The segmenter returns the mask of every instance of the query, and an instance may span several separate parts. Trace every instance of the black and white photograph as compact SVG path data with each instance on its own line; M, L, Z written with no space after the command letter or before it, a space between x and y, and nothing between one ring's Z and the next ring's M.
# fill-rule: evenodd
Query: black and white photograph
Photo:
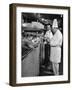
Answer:
M39 85L48 84L69 83L70 81L70 7L60 6L37 5L23 4L12 4L10 10L11 10L10 15L10 32L11 38L10 47L11 51L10 56L10 84L13 85Z
M21 13L21 76L23 77L40 76L50 76L63 75L63 15L61 14L53 14L31 13Z

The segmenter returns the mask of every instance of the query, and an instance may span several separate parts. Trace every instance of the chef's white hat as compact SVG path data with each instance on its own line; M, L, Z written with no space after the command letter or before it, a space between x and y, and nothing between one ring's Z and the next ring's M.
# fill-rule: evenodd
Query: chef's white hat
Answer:
M54 19L53 21L52 28L58 28L58 23L57 19Z

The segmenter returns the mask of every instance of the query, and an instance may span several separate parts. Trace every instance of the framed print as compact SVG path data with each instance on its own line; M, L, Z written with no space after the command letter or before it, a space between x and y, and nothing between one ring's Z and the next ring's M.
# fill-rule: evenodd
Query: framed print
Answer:
M70 81L70 7L62 6L55 6L43 5L25 4L10 4L10 78L10 82L9 82L11 86L20 86L35 85L54 84L65 83L69 83Z

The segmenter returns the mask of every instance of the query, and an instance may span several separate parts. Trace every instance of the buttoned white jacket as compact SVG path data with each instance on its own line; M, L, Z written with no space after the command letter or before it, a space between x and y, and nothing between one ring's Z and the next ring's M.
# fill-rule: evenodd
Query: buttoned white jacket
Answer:
M61 61L61 52L62 40L62 34L59 29L58 29L51 39L50 42L51 49L50 54L50 61L56 63L60 63Z

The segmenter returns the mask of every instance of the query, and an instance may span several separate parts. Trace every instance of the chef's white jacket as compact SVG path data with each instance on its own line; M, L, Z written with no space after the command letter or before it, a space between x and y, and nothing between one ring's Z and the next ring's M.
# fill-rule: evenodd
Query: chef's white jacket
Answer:
M60 63L61 61L61 52L62 40L62 34L59 29L58 29L51 39L50 42L51 49L50 54L50 61L56 63Z

